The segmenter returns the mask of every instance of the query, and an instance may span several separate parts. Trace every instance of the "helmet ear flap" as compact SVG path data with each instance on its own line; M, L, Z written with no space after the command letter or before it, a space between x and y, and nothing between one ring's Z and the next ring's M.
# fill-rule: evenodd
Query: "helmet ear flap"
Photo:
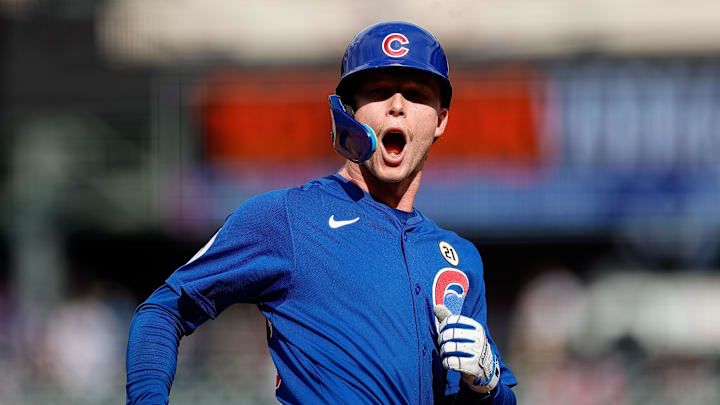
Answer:
M350 116L354 118L355 112L352 106L343 102L343 106L345 110Z
M343 103L338 95L330 95L328 98L331 116L332 126L331 138L333 143L334 149L342 156L356 163L361 163L369 159L375 151L377 142L375 133L370 126L361 123L354 119L354 111L351 106Z

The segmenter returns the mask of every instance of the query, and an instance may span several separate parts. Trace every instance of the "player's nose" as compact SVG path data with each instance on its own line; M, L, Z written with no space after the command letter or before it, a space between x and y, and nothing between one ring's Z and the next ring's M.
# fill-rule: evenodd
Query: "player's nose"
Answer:
M400 117L405 115L404 106L405 100L401 92L396 92L390 97L388 107L388 115L395 117Z

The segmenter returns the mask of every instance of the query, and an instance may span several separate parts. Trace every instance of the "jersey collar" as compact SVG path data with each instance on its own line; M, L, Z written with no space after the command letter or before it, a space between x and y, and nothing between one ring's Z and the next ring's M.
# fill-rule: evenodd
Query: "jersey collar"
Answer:
M336 173L332 175L325 177L330 182L334 189L352 200L356 202L362 201L378 209L390 214L400 222L404 227L413 228L424 221L425 217L417 208L413 207L413 211L408 213L391 207L381 202L376 200L368 193L351 181Z

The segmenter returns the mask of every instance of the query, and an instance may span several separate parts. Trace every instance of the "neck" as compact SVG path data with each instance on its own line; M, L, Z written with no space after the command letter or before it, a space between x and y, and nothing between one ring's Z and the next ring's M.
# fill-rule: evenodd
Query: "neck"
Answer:
M337 173L355 184L378 200L393 208L408 212L413 211L414 200L419 188L422 171L422 167L407 178L399 182L395 183L384 182L380 180L371 173L362 165L348 161Z

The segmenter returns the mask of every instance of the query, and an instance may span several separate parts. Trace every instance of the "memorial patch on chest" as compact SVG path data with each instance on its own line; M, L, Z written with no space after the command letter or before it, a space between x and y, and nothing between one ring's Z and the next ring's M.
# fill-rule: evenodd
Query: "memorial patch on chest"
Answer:
M438 246L440 253L447 262L454 266L458 266L459 262L459 257L456 250L449 243L445 241L438 242Z

